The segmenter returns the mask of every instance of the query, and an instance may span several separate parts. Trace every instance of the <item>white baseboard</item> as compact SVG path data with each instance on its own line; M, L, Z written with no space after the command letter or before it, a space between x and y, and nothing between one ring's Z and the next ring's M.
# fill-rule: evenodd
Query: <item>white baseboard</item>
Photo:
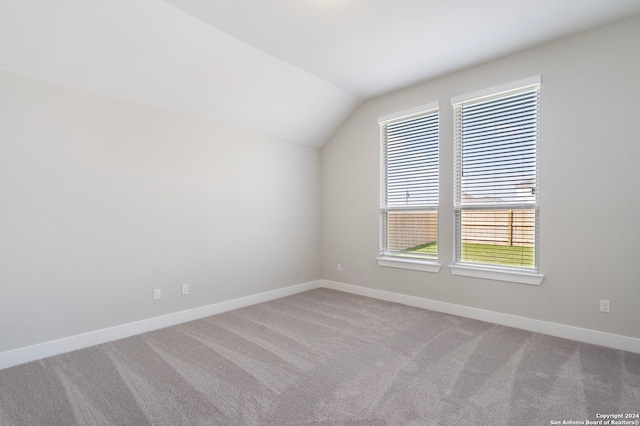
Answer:
M282 288L188 310L90 332L0 353L0 370L21 364L104 343L194 320L322 287L359 295L464 317L573 340L636 353L640 353L640 339L512 315L412 296L327 280L319 280Z
M321 287L321 281L319 280L282 288L192 309L94 331L0 353L0 370L6 368L36 360L108 342L198 319L252 305L265 302Z
M429 299L406 295L327 280L322 280L322 287L383 300L445 313L530 331L581 342L603 346L636 353L640 353L640 339L555 323L491 311Z

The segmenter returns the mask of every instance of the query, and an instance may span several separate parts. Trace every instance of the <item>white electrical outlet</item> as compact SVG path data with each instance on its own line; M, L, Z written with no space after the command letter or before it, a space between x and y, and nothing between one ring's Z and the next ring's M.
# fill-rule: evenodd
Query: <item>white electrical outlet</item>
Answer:
M610 313L610 301L608 300L600 300L600 311L606 313Z
M154 300L158 300L161 299L161 289L154 289L153 292L153 298Z
M340 272L342 271L342 266L341 264L337 264L337 271Z
M182 287L182 295L188 295L189 293L189 288L188 284L183 284Z

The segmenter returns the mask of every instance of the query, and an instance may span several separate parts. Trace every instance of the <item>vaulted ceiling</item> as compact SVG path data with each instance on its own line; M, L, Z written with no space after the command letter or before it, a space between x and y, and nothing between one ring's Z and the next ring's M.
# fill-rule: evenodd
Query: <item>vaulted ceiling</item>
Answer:
M639 13L640 1L634 0L193 0L0 0L0 70L92 93L125 100L266 135L276 139L320 147L355 108L363 100L504 55Z

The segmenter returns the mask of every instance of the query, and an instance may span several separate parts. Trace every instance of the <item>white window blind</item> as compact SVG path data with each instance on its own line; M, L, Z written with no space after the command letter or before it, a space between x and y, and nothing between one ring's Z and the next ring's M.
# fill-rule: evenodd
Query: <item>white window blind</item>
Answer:
M454 179L454 202L455 220L454 263L473 264L538 272L538 196L539 78L537 81L509 90L461 101L452 101L454 108L455 172Z
M421 259L437 259L438 210L439 196L439 114L436 104L418 112L380 119L381 159L381 213L380 252L381 256L390 256Z

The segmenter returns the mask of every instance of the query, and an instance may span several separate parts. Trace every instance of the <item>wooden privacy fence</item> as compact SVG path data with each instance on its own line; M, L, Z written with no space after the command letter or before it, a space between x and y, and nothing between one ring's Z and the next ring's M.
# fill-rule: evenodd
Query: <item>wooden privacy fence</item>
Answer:
M402 251L437 241L437 212L387 212L387 249L391 251Z
M535 210L465 210L461 212L462 243L516 246L533 247L535 242ZM402 251L437 241L437 212L387 212L387 249L393 251Z
M469 243L499 245L533 247L535 242L535 210L463 210L461 218L462 243Z

